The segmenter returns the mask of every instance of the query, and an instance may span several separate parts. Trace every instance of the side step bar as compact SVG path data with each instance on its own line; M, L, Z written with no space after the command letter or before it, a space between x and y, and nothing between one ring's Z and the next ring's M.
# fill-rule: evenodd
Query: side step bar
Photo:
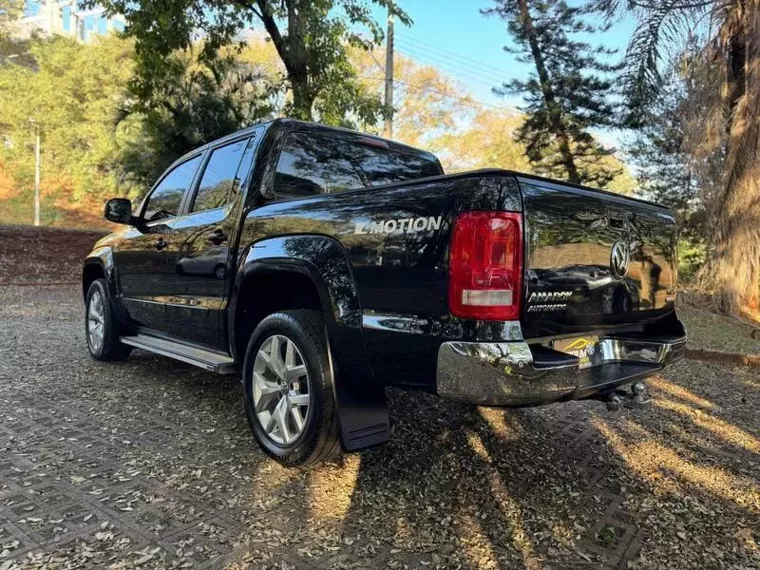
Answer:
M119 337L122 343L154 353L165 356L220 374L232 374L236 372L234 360L228 356L204 349L165 339L144 334L133 335Z

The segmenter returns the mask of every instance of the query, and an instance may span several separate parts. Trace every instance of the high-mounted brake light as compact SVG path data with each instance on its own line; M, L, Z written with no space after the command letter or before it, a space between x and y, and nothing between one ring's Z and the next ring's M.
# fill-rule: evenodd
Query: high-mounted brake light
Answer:
M455 220L452 233L449 260L449 309L454 316L482 320L515 320L519 318L522 277L522 214L513 212L467 212L459 215Z
M359 137L357 140L358 143L363 145L368 146L386 149L390 148L388 143L384 140L372 137L366 136L364 137Z

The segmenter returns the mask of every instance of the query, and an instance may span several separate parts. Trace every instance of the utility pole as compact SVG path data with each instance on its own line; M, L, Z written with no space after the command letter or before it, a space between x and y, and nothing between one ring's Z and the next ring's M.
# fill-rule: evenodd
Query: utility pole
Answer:
M34 208L34 226L40 226L40 132L39 125L35 122L36 134L35 157L35 185Z
M388 5L388 16L386 46L385 77L385 99L386 115L384 123L384 137L390 139L393 137L393 93L394 87L393 72L394 50L394 29L393 6L391 1Z

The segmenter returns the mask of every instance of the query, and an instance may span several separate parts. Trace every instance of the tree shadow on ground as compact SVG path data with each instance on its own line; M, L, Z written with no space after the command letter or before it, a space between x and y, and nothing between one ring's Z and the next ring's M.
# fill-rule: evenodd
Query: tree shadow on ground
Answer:
M443 401L429 395L389 391L393 426L392 440L385 446L346 457L341 465L326 465L301 473L265 463L254 476L250 498L260 503L267 496L265 508L253 508L247 520L252 525L239 546L235 567L258 567L283 563L298 568L431 567L494 568L621 567L716 567L757 565L758 559L758 423L753 411L759 395L745 385L758 379L755 372L687 362L652 380L654 404L650 410L608 414L599 403L585 402L521 410L480 409Z
M109 377L98 382L98 391L82 390L89 374L101 372L103 364L82 363L83 378L64 387L49 387L63 399L76 399L105 424L121 417L112 438L142 437L123 450L124 460L149 468L149 478L230 517L215 540L240 540L231 562L233 567L357 568L394 567L529 568L626 567L756 567L758 563L758 459L760 426L755 412L760 394L759 371L686 361L650 381L654 403L650 410L608 414L598 402L573 403L519 410L475 408L445 401L430 395L388 390L394 430L389 444L305 471L284 469L256 451L243 412L242 395L237 377L220 377L138 351L127 362L109 366Z

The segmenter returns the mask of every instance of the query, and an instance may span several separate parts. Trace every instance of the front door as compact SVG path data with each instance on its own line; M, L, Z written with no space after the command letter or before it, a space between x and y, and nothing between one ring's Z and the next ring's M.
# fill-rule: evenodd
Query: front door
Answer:
M178 248L173 226L178 220L183 198L191 187L203 155L199 154L169 169L144 201L139 217L143 220L139 230L135 227L126 233L123 240L114 250L114 263L117 273L123 305L133 325L171 333L171 328L167 324L164 306L167 298L176 292L177 283L174 277L175 268L172 262Z
M240 221L244 199L241 190L251 169L254 146L253 136L246 137L211 149L194 195L188 199L187 214L177 219L172 229L172 238L177 245L176 254L172 258L171 278L175 280L174 294L166 301L167 319L175 323L174 334L182 339L224 351L227 347L224 314L228 298L229 275L234 265L233 255L235 231Z

